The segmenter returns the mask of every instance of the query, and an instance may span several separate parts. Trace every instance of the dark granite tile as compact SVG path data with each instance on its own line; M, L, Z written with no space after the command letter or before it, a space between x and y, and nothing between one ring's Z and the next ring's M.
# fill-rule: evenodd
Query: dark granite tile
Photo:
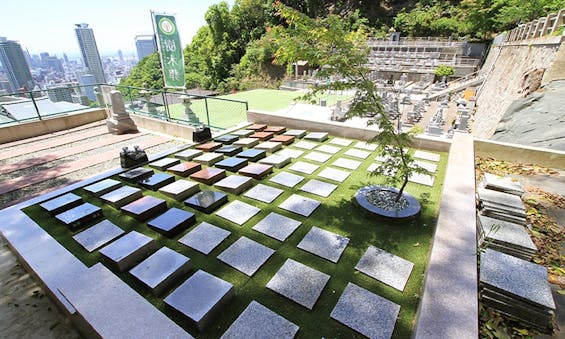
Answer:
M236 135L230 134L226 134L224 135L219 136L215 138L214 137L214 141L222 143L226 145L232 144L235 141L239 139L240 138Z
M140 221L144 221L160 213L164 212L167 208L166 201L152 196L145 196L137 200L122 207L121 210Z
M235 155L237 156L235 157L244 158L251 162L256 162L266 157L266 151L264 150L253 149L249 149Z
M84 203L80 205L66 211L55 216L58 220L62 222L68 227L72 229L76 229L81 227L86 224L102 216L103 214L102 210L98 207L89 203Z
M246 159L242 158L232 157L233 158L228 158L221 161L215 164L215 167L227 170L231 172L236 172L240 169L246 166L247 166L248 162Z
M194 162L183 162L179 164L168 168L167 170L172 173L179 176L186 177L193 173L194 173L202 169L202 168L201 164Z
M162 234L168 237L172 237L191 226L196 222L196 217L193 213L176 208L171 208L164 213L146 223L149 227Z
M228 197L226 193L220 192L207 190L203 190L184 201L186 205L197 210L208 214L212 212L217 209L228 201Z
M156 173L151 176L147 178L141 179L138 183L142 185L144 187L154 191L158 189L175 181L175 177L173 175L165 173Z
M83 201L81 197L73 193L68 193L53 199L52 199L41 204L40 205L43 209L53 215L58 214L77 206L83 203Z
M132 182L136 182L151 175L155 172L151 169L149 169L141 167L140 168L136 168L132 170L119 174L119 177L125 180Z
M224 146L215 150L216 153L225 154L223 155L229 156L233 156L242 151L244 149L240 146L236 145L227 145L229 146Z

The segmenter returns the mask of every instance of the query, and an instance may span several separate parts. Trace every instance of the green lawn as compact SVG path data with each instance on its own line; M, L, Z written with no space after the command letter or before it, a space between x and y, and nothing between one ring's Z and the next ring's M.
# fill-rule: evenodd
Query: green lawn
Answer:
M354 200L355 192L364 185L379 182L379 178L369 177L366 170L376 156L373 152L327 199L298 190L311 178L327 181L316 176L320 171L337 159L351 146L343 148L311 175L299 174L307 177L292 190L263 179L262 183L284 189L284 193L271 204L266 204L245 197L229 194L229 201L239 200L260 208L261 212L240 227L217 216L213 213L209 215L197 212L157 192L143 190L144 194L158 197L167 200L168 208L175 207L195 212L198 223L205 221L228 230L232 233L224 242L207 256L179 243L178 240L195 226L170 239L148 228L146 224L137 221L79 189L74 191L89 202L102 207L105 217L126 231L136 230L155 239L159 247L167 246L189 257L193 264L193 272L202 269L235 285L235 296L220 313L211 327L199 333L177 314L166 308L161 298L156 297L127 273L114 272L128 284L194 336L203 337L219 337L246 307L254 299L299 326L298 338L324 337L329 338L359 338L363 336L330 318L330 314L347 284L352 282L402 306L393 335L394 338L407 338L411 336L417 308L421 295L424 274L438 211L447 158L446 154L442 152L434 188L410 183L405 190L418 198L423 193L430 193L430 202L424 205L420 218L416 221L392 222L370 214L358 206ZM332 276L312 310L307 309L264 287L288 257ZM370 244L415 263L404 291L398 291L353 269ZM275 250L275 254L250 278L215 258L241 236L245 236ZM297 245L314 225L347 237L351 240L340 259L336 264L299 249ZM42 211L38 204L25 209L26 213L88 266L103 260L98 252L88 253L71 238L76 232L70 231L53 217ZM283 243L250 229L258 222L272 211L301 221L302 225ZM321 200L322 204L308 219L276 207L294 193ZM275 173L288 170L289 164L283 169L275 169ZM301 157L292 161L309 161ZM200 183L202 189L210 188Z

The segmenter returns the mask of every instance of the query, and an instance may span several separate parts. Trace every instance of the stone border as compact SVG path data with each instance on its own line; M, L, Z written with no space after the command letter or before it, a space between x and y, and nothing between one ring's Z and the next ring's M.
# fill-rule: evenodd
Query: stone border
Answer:
M408 205L405 209L398 211L389 211L378 207L369 202L366 197L366 192L377 190L381 191L383 190L398 193L399 189L392 187L386 187L373 185L363 187L357 191L355 198L359 205L370 212L384 217L396 219L401 219L413 217L419 215L421 208L419 201L411 195L405 192L401 195L408 201Z

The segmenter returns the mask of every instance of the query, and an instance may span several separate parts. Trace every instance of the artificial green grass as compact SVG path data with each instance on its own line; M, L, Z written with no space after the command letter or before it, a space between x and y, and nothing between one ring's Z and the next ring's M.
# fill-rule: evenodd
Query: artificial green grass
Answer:
M410 183L405 190L418 198L421 193L430 193L430 203L423 205L421 217L417 221L391 222L368 213L354 202L354 196L357 190L363 186L379 182L381 178L369 177L366 170L376 156L374 151L327 199L298 190L311 178L332 182L315 176L353 146L344 147L324 164L311 162L321 167L311 175L299 174L307 178L292 189L270 182L269 178L291 166L280 169L261 182L284 189L284 193L269 205L240 195L237 199L260 208L261 212L240 227L213 214L209 215L197 212L159 193L143 189L145 195L151 195L167 200L168 207L179 207L196 213L198 223L205 221L231 231L231 235L208 255L204 255L176 241L195 227L193 226L170 240L147 227L146 223L141 223L86 193L81 189L74 191L87 201L102 207L105 217L126 231L136 230L154 238L160 247L167 246L189 257L193 264L193 272L202 269L235 285L235 297L229 302L209 328L199 333L177 314L165 306L161 298L152 296L150 292L127 273L115 273L128 284L194 336L203 337L219 337L253 299L301 327L297 338L322 337L341 337L354 338L363 336L329 317L347 283L352 282L401 306L393 335L394 339L411 337L416 312L422 289L423 279L438 211L447 158L446 154L442 153L436 174L434 188ZM332 276L312 310L307 309L266 288L268 282L283 264L288 257ZM355 266L370 244L415 263L405 289L401 292L355 270ZM251 278L216 259L218 255L242 236L245 236L275 250L275 254ZM314 225L350 238L349 244L336 264L299 249L297 245ZM76 232L72 232L42 210L37 204L26 209L26 213L83 262L90 266L102 259L98 252L88 253L71 238ZM272 211L304 222L286 241L280 242L250 228ZM308 219L276 207L294 193L321 200L322 204ZM292 160L309 162L304 156L307 151L301 157ZM236 199L235 195L228 194L230 203ZM210 188L200 183L202 189Z

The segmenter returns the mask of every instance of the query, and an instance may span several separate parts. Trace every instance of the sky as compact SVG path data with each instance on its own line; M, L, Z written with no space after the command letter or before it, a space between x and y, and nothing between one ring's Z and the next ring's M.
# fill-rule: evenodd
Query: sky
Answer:
M69 57L78 57L80 53L77 40L74 31L75 23L86 23L93 29L99 51L103 55L115 55L119 49L127 56L135 53L134 37L138 34L153 34L150 11L163 12L169 14L175 14L182 45L189 44L197 30L206 23L204 17L209 5L221 2L221 0L101 0L79 1L45 0L26 0L22 1L3 1L0 5L2 16L0 20L0 36L17 41L32 54L47 52L61 57L63 52L67 53ZM235 0L226 0L231 8Z

